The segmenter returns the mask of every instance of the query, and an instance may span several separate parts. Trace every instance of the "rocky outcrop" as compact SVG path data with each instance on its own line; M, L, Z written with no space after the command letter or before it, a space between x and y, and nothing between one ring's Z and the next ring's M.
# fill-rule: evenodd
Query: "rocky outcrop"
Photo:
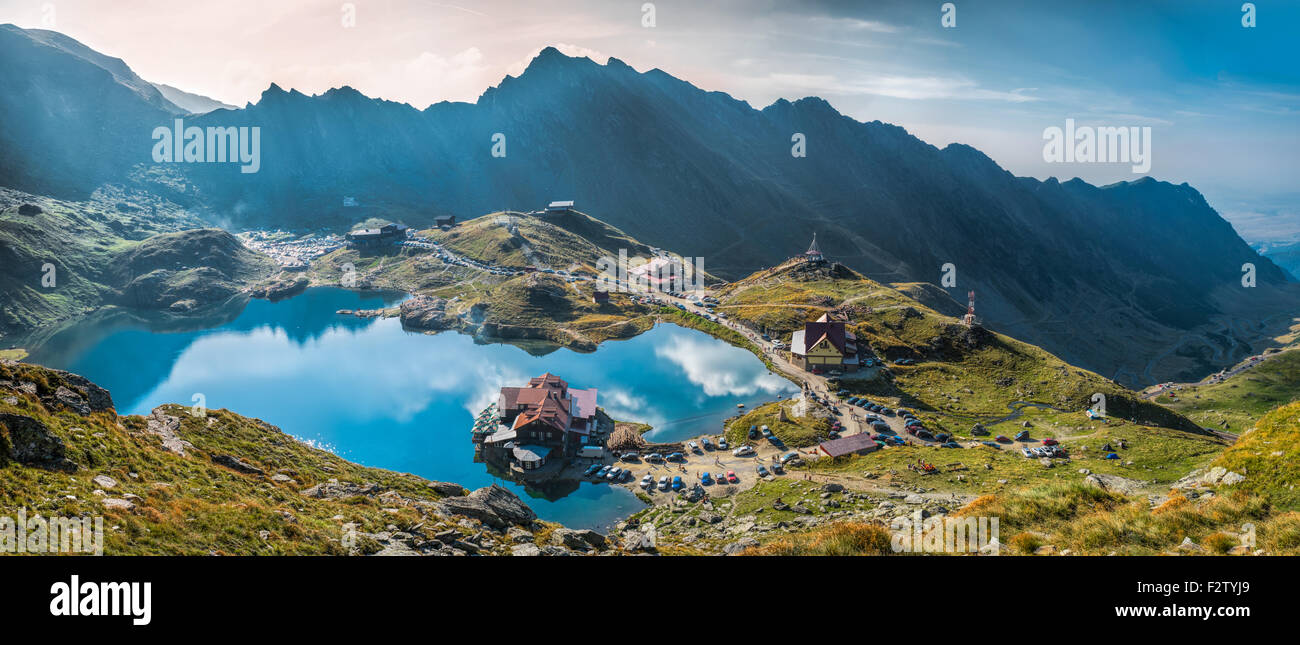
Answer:
M446 300L436 297L424 295L418 295L401 303L400 308L400 318L403 325L408 328L426 330L444 330L452 327L457 323L457 318L447 314L446 309Z
M321 499L332 500L352 497L372 495L380 491L380 487L374 483L360 484L349 482L340 483L335 479L313 486L301 492L305 496Z
M274 301L290 297L299 293L306 289L310 282L305 276L295 276L276 279L256 286L249 290L249 295L254 298L266 299Z
M189 442L181 439L178 433L180 426L180 418L165 414L161 407L154 409L146 419L146 425L145 432L161 438L163 449L181 456L186 456L186 449L192 449L193 445Z
M427 481L426 486L434 491L438 496L443 497L460 496L466 494L466 489L462 486L456 483L435 481Z
M24 415L5 413L0 415L0 449L5 449L7 457L22 464L56 470L71 471L78 469L77 465L66 457L66 447L62 440L56 435L41 421Z
M603 549L607 543L605 536L590 530L577 530L565 528L560 528L553 531L551 535L551 541L553 545L560 546L570 549L584 551L592 548Z
M504 529L511 525L529 525L537 519L536 514L514 494L501 486L494 484L476 490L468 495L456 497L449 497L439 501L439 507L444 513L461 515L475 519L495 529Z

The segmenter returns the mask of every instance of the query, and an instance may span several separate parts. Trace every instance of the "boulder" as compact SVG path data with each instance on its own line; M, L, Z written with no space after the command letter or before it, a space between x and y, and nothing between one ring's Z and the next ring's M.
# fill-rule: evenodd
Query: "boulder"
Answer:
M91 480L95 485L102 489L110 489L117 486L118 482L112 478L105 475L97 475Z
M92 382L83 376L60 370L52 370L63 382L65 386L78 394L77 398L84 402L90 412L106 412L115 410L111 396L108 391ZM56 399L59 396L56 389Z
M520 544L513 546L510 553L514 556L525 556L530 557L543 555L541 549L535 544L528 543L526 544Z
M66 447L62 440L56 435L42 422L34 418L18 414L5 413L0 415L0 427L7 429L8 443L8 456L21 464L66 471L76 470L78 466L66 457ZM5 447L4 443L0 443L0 450Z
M835 483L827 483L822 486L821 490L828 493L837 493L841 492L845 489L841 484Z
M444 498L438 502L439 509L446 514L463 515L480 521L487 525L497 529L504 529L511 525L529 525L538 518L536 514L514 494L501 486L494 484L487 487L480 488L467 495Z
M744 537L736 541L728 544L723 549L724 554L729 555L736 555L746 549L759 546L759 542L755 539L751 537Z
M341 483L335 480L318 484L302 491L303 496L329 500L360 496L368 496L377 493L381 488L377 485L372 483L363 485L350 482Z
M519 527L511 527L506 534L506 538L511 542L517 544L530 543L534 541L534 536L531 532Z
M586 550L592 548L603 548L606 544L606 538L602 535L590 530L579 530L564 528L558 528L551 535L551 544L574 550Z
M90 406L81 395L64 386L59 386L56 391L54 397L59 403L83 416L90 414L91 410Z
M235 456L229 455L213 455L212 462L232 469L245 474L256 475L264 475L265 473L262 469L252 465Z
M465 494L466 490L463 486L454 483L435 481L430 481L425 484L441 497L459 496Z
M104 498L102 503L106 509L113 510L131 510L135 506L133 502L125 499L109 498Z

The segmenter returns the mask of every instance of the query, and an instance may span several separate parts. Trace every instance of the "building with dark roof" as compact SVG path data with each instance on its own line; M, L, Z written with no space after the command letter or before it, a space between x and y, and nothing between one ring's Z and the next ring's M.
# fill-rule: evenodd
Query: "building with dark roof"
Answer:
M833 370L854 371L859 367L858 350L855 334L847 330L847 321L834 319L828 314L824 314L815 321L805 323L805 328L792 333L790 344L791 361L801 368L814 373Z
M347 234L347 242L357 248L369 248L399 242L407 237L408 226L399 224L387 224L377 228L360 229Z
M878 444L865 433L859 433L823 442L818 445L817 451L829 457L833 458L853 454L867 454L879 448Z

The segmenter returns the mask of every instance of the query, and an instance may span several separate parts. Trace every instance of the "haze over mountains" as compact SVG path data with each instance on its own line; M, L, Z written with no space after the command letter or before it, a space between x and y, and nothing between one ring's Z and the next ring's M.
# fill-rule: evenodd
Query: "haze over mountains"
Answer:
M989 325L1129 384L1201 374L1245 354L1300 310L1300 290L1279 267L1250 248L1193 187L1145 179L1105 186L1014 177L976 149L959 144L938 149L887 123L853 121L817 97L777 102L760 110L722 93L703 90L656 69L641 73L612 57L605 66L546 48L519 77L508 77L473 103L439 103L422 111L341 88L313 97L271 85L255 105L184 117L186 125L261 127L261 171L244 175L237 164L152 164L152 130L186 112L116 59L103 56L60 34L0 25L0 112L0 185L67 198L82 197L104 182L131 183L234 226L345 227L373 214L419 226L444 213L466 218L501 209L528 210L557 199L574 199L583 210L648 243L704 259L706 271L733 279L803 251L815 231L825 254L879 281L939 283L943 263L955 264L958 284L947 291L961 301L974 288L980 315ZM807 157L791 156L793 133L806 135ZM506 157L491 156L495 133L505 134ZM1256 288L1241 286L1245 263L1254 264ZM343 197L354 197L360 207L343 207Z

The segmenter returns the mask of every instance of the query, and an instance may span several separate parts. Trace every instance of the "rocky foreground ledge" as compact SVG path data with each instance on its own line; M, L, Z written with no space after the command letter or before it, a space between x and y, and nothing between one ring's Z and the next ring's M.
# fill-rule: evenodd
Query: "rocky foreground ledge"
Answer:
M297 440L268 423L223 410L196 410L176 405L161 405L146 416L118 416L108 392L76 374L5 360L0 365L0 516L104 517L105 555L590 555L616 553L618 545L597 532L571 529L542 520L512 492L495 484L470 492L459 485L358 465Z

